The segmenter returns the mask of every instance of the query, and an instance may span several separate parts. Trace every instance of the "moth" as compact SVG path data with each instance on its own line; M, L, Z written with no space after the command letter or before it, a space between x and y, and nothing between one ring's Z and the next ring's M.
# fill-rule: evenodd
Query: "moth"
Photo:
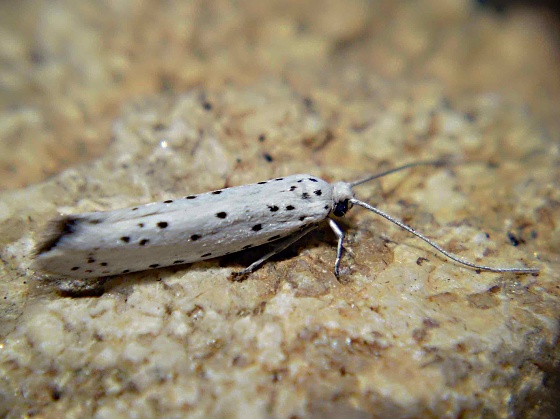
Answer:
M122 209L60 216L52 221L44 236L35 248L32 268L46 276L83 279L125 274L132 272L200 261L267 244L272 244L272 250L233 276L239 280L262 265L267 259L283 250L314 229L322 222L327 222L338 239L334 272L339 277L345 235L334 219L344 216L355 204L377 214L421 239L453 261L478 270L527 274L537 274L539 269L523 267L495 267L475 264L449 252L416 230L373 206L356 198L353 192L354 187L398 171L421 165L445 166L446 161L422 161L408 164L352 182L329 182L308 174L300 174L276 178L265 181Z

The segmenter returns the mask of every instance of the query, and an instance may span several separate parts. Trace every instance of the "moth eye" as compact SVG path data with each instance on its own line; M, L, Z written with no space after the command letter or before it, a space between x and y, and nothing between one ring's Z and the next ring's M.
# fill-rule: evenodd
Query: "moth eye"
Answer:
M338 217L341 217L345 215L349 208L348 203L349 203L348 199L340 202L336 203L335 208L334 206L333 214Z

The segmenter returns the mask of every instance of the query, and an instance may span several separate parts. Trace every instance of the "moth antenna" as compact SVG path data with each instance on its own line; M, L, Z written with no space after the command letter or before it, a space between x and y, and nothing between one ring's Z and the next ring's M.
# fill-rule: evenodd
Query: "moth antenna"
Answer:
M540 270L537 268L518 268L494 267L483 265L479 265L463 259L447 251L437 244L422 234L418 232L411 227L396 219L373 206L352 197L349 201L353 204L363 207L381 216L391 222L421 239L437 250L448 258L458 263L475 269L493 272L503 272L527 274L537 274Z
M371 175L367 177L353 182L349 182L349 186L353 187L390 174L410 168L418 166L432 166L439 167L446 166L457 163L450 160L440 159L441 160L420 161L406 164L377 174Z

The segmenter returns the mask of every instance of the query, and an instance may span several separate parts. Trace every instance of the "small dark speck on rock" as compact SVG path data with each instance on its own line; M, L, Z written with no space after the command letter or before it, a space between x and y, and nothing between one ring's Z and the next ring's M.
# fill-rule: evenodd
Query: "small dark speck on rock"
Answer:
M521 244L525 243L525 240L519 236L517 236L511 232L508 232L507 235L510 242L513 246L517 246Z

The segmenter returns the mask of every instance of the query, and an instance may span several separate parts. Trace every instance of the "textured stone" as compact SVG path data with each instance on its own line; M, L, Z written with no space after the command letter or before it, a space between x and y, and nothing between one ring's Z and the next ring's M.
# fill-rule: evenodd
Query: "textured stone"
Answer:
M21 74L2 69L1 78L34 111L2 114L3 149L11 151L9 138L20 131L25 160L2 154L6 166L32 160L59 173L39 183L0 194L0 338L0 413L11 416L122 417L288 417L551 416L557 407L559 290L558 223L560 217L557 103L559 88L552 74L547 39L535 15L515 13L503 21L465 2L350 2L238 3L218 2L116 3L110 11L73 2L42 3L37 10L42 51L29 66L32 79L53 96L27 91ZM321 228L239 284L228 280L229 274L259 257L258 249L191 265L143 272L89 285L38 280L28 268L32 249L48 219L60 212L72 213L112 209L306 171L329 180L350 179L398 164L445 155L472 162L448 168L417 168L356 188L357 195L411 224L448 249L469 259L494 265L525 264L542 268L540 276L479 273L453 264L416 239L357 207L341 222L348 238L340 282L332 275L336 242L328 228ZM18 62L25 58L29 29L21 25L1 47L6 58ZM71 150L79 132L84 134L89 162L83 163L69 150L70 164L48 156L53 145ZM28 173L3 185L14 186L40 177L35 167ZM108 115L118 102L124 104L120 114ZM541 40L540 49L525 47L534 39ZM3 104L14 104L15 98L5 94ZM521 71L525 62L534 72Z

